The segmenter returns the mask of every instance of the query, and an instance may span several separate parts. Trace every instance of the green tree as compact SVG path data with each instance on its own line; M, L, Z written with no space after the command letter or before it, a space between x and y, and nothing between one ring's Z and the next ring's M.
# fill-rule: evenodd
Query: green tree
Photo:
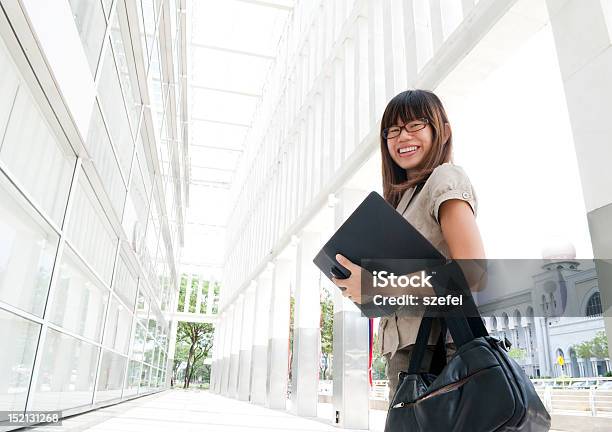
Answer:
M593 356L599 359L602 359L608 357L608 340L605 332L601 331L596 333L596 336L591 340L592 346Z
M386 361L380 351L379 344L379 334L375 331L373 340L372 357L372 379L375 380L387 379L386 372Z
M207 358L213 343L214 329L212 324L205 323L180 322L177 331L177 348L179 348L179 344L183 344L187 346L185 375L184 378L184 388L188 388L197 371L198 362L202 361Z
M508 355L511 358L518 361L518 360L522 360L524 359L526 354L526 350L521 348L515 347L514 347L509 350Z
M321 311L320 321L321 337L321 354L324 360L320 366L320 378L325 380L331 378L330 374L333 356L333 301L329 293L324 288L321 293L320 305Z

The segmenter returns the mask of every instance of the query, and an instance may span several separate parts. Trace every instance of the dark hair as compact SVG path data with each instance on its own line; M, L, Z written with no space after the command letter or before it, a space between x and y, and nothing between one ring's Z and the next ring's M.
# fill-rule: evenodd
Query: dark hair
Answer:
M443 106L439 98L431 91L417 89L405 91L395 96L388 104L382 116L380 136L381 146L383 192L385 200L396 207L405 191L410 188L426 181L429 176L436 167L451 160L452 148L452 133L445 142L441 142L444 138L444 124L449 122ZM400 120L405 124L418 118L427 118L432 131L432 148L426 157L422 169L410 171L410 179L408 179L407 171L395 163L390 154L387 145L387 140L381 135L384 129L394 125Z

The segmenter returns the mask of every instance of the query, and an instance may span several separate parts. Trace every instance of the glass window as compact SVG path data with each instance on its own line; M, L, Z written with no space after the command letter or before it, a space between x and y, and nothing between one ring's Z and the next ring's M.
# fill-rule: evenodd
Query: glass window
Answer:
M12 109L19 85L19 76L10 56L1 40L0 43L0 76L3 78L0 81L0 94L4 96L0 102L0 137L4 136L10 113Z
M112 352L104 350L100 367L97 391L96 394L96 401L105 401L120 398L122 390L127 358Z
M54 289L52 304L50 308L49 317L50 321L66 329L96 341L100 340L105 308L109 297L109 291L99 283L70 248L66 247L64 251L57 283Z
M602 308L600 296L600 292L595 292L589 299L586 309L586 317L602 316Z
M18 193L5 177L0 173L0 245L0 300L23 310L42 317L47 296L54 261L58 245L59 237L33 210Z
M119 82L119 79L112 52L109 48L106 52L101 72L101 76L98 91L98 96L101 108L103 114L114 146L117 153L119 164L125 178L128 178L130 169L134 144L132 139L128 115L125 108L122 92Z
M121 254L117 263L117 267L113 284L114 286L113 290L129 308L130 312L133 312L134 308L137 290L137 279L128 266L126 258Z
M116 251L116 246L118 239L111 226L102 207L95 194L85 174L81 171L77 188L74 194L71 218L68 224L67 233L70 243L92 267L106 284L110 285Z
M148 299L148 295L145 292L142 286L145 282L141 279L139 283L141 285L138 294L136 309L136 315L140 323L146 328L148 324L148 317L149 313L150 303Z
M155 342L153 337L148 333L147 332L146 343L146 344L144 348L144 362L148 364L153 364L154 351L155 347Z
M72 11L79 35L81 39L92 73L95 73L103 42L106 28L106 22L102 6L98 0L69 0Z
M24 410L29 386L40 329L40 325L24 319L0 308L0 339L3 343L2 355L0 355L0 396L0 411L17 411ZM8 418L0 414L0 422Z
M109 308L105 328L103 342L104 345L122 353L127 354L129 344L132 321L132 314L118 301L113 296Z
M105 126L102 117L98 104L96 103L93 110L87 141L87 149L100 176L107 193L113 205L116 214L120 217L122 213L124 200L126 195L126 187L124 182Z
M18 89L14 103L0 148L0 158L7 166L10 171L36 202L60 226L65 209L75 161L74 153L66 147L60 144L54 133L41 114L37 105L25 85L21 85ZM3 98L1 105L11 102Z
M34 393L31 397L33 403L28 403L28 408L34 410L62 410L91 404L93 395L95 375L99 352L99 348L93 345L49 328L41 355L42 362L38 374L37 385Z
M128 113L134 134L137 129L142 104L138 87L137 77L135 69L135 63L132 51L130 35L125 6L124 2L120 1L117 6L117 10L113 17L111 26L110 37L116 61ZM123 25L119 26L120 18Z
M126 383L123 393L123 397L134 395L137 393L140 381L141 367L142 365L140 361L130 360L129 362Z
M141 374L140 387L139 393L144 393L150 390L150 378L151 370L150 366L143 364L142 370Z
M136 330L134 335L134 339L132 351L132 359L139 361L142 361L143 357L146 335L146 331L142 325L137 325Z

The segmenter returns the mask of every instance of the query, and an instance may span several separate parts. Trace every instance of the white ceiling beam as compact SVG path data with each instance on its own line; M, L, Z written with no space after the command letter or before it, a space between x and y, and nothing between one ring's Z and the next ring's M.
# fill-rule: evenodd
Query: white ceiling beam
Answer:
M199 84L195 83L191 83L190 86L191 88L205 90L232 94L257 98L261 98L263 94L259 93L252 93L233 90L206 86Z
M192 41L190 45L195 48L208 49L223 52L240 55L248 56L270 60L274 60L275 58L274 56L265 54L252 52L223 47L218 46L199 43Z
M220 124L246 128L250 128L250 124L231 122L219 120L210 119L201 117L191 117L191 121L202 122L206 122Z
M194 147L201 148L205 148L209 149L226 151L242 153L244 151L243 149L229 148L217 146L205 145L199 144L195 144L191 143L190 145Z
M245 3L253 4L259 6L272 8L286 11L290 11L293 10L293 7L261 0L235 0Z
M194 165L192 162L191 167L192 168L209 169L218 171L233 172L235 171L235 169L223 168L214 167L210 166L204 166Z

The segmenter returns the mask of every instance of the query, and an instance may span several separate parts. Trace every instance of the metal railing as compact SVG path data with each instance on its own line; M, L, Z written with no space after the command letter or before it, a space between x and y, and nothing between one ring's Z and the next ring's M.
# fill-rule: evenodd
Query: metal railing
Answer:
M531 379L539 396L551 414L568 414L607 417L612 417L612 377L594 377L572 378L559 377L547 379ZM388 400L388 380L374 380L370 392L370 400ZM331 396L333 392L333 380L320 380L319 385L319 394Z

